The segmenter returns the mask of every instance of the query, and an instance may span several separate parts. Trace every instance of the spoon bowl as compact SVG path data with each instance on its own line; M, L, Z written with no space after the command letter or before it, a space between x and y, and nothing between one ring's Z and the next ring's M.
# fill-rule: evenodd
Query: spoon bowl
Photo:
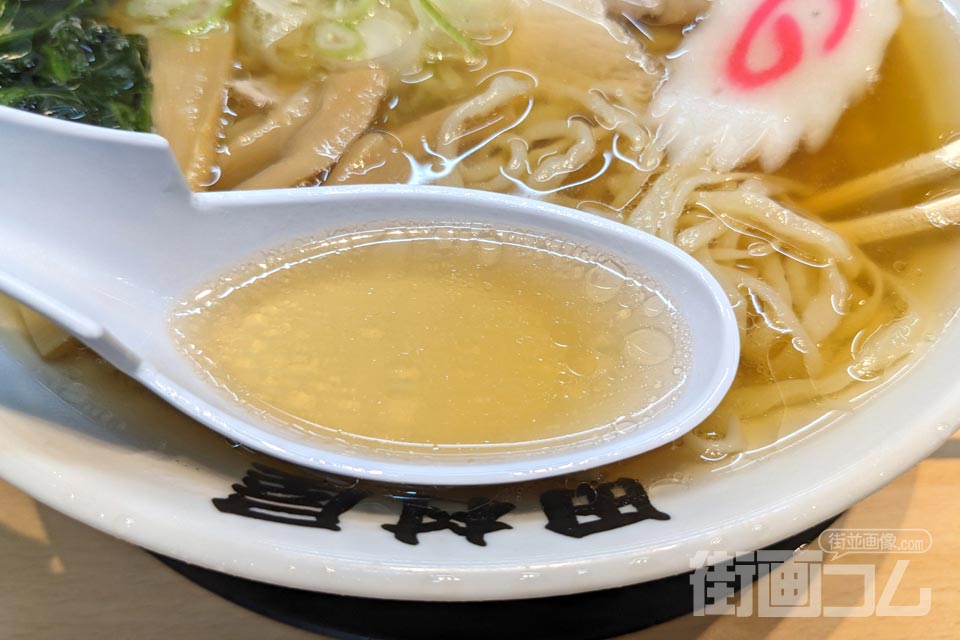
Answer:
M0 107L0 185L6 205L0 213L0 290L52 319L111 363L177 408L239 444L303 466L349 476L415 484L444 485L488 484L531 480L603 465L665 445L694 428L715 409L731 384L740 357L737 324L725 293L708 271L681 250L653 236L597 216L533 200L469 190L416 186L374 186L208 193L190 193L165 141L157 136L83 127ZM168 323L179 301L238 265L248 264L267 251L378 224L480 224L524 230L577 242L639 267L662 286L688 324L692 356L686 380L672 406L632 430L555 449L481 453L403 454L321 437L270 422L218 389L177 346Z

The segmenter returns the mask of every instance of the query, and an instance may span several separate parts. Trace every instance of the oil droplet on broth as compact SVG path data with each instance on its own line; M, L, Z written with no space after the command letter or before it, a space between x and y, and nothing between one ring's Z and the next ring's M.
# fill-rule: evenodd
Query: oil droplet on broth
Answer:
M201 306L186 307L173 321L182 348L218 383L260 415L316 433L407 449L421 445L433 451L494 444L541 443L556 438L603 436L648 419L668 406L686 378L689 350L686 324L657 284L641 272L575 245L521 232L480 227L440 225L355 232L277 254L271 259L229 274Z

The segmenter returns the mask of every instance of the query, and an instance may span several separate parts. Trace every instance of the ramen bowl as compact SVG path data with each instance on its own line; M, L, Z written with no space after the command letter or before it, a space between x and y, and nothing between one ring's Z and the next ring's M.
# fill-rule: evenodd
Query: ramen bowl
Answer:
M817 404L804 428L780 433L778 418L771 418L767 443L730 451L724 441L704 451L713 462L679 460L670 447L589 476L577 475L530 483L450 489L401 486L319 474L248 451L191 422L92 357L68 356L54 362L42 361L29 341L18 308L7 299L0 303L0 420L0 476L40 501L91 526L155 552L202 567L263 582L320 592L402 600L467 601L530 598L576 593L640 583L690 571L692 560L707 551L746 552L765 547L833 517L883 486L938 448L960 424L960 383L953 372L960 353L960 330L953 318L960 302L960 288L946 268L923 281L938 310L913 355L866 395L842 406ZM918 83L938 87L927 119L960 131L960 87L942 86L933 70L913 67ZM949 1L944 7L920 2L903 6L926 14L913 17L941 24L941 43L954 48L960 36L943 18L960 7ZM929 262L960 260L960 249L945 236L922 244Z

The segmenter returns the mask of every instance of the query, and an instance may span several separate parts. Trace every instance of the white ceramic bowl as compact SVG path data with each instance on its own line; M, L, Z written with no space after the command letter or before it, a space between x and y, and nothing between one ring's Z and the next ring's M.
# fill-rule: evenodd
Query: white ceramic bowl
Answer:
M484 535L485 546L474 544L451 528L418 535L419 545L403 543L389 528L402 520L401 501L387 499L401 489L369 487L375 493L341 515L337 524L314 517L294 525L237 515L240 494L257 484L256 460L242 450L228 447L216 435L171 413L146 409L134 393L117 393L105 404L86 395L82 386L38 361L10 304L0 303L0 476L49 505L92 526L149 549L194 564L261 581L318 591L384 598L460 601L548 596L627 585L689 571L691 557L704 550L748 551L770 545L839 513L886 484L939 447L960 423L960 383L955 374L960 356L960 329L955 322L907 369L858 410L787 438L778 447L739 458L737 464L675 482L647 487L653 506L671 519L648 519L578 539L562 526L546 529L550 521L540 502L547 496L562 500L569 495L569 486L511 487L494 496L481 489L431 505L453 516L472 497L488 497L517 507L495 519L511 527ZM297 479L322 503L320 482L297 473ZM957 282L942 281L944 300L959 301ZM89 409L85 416L56 397L51 388ZM957 117L946 108L935 117ZM329 489L342 496L349 485ZM960 0L949 0L951 10L960 9Z

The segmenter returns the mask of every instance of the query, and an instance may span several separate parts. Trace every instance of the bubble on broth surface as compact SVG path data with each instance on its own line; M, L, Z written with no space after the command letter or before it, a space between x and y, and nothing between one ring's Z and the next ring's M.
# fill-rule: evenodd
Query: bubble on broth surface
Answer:
M642 364L649 365L661 364L672 357L675 351L674 340L668 335L659 329L639 329L626 337L626 350L628 355Z

